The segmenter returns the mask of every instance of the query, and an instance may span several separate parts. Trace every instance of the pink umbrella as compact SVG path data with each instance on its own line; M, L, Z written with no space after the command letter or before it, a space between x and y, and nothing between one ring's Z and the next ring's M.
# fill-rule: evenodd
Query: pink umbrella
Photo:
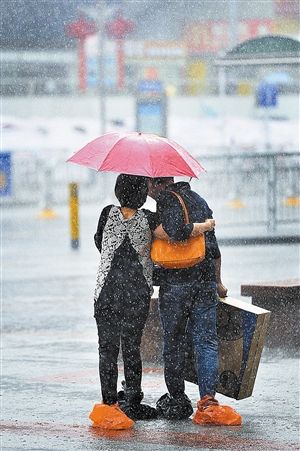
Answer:
M158 177L179 176L184 175L198 178L199 173L206 170L191 155L178 144L165 138L152 134L136 133L138 132L126 133L112 132L101 136L89 143L66 161L75 163L100 171L106 171L152 177Z

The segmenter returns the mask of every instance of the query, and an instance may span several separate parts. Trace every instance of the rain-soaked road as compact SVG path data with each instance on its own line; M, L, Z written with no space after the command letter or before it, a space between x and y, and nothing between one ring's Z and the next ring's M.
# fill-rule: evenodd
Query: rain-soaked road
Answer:
M88 207L83 209L81 218L82 244L79 251L71 251L69 243L67 210L58 209L59 217L52 221L37 220L37 209L2 209L2 258L3 262L2 323L3 328L2 339L3 352L2 371L2 425L3 433L1 450L133 450L191 450L196 449L249 450L288 450L299 449L299 425L297 416L299 409L299 367L297 357L289 350L274 352L264 351L252 397L238 402L219 395L220 400L234 406L242 415L245 423L240 427L198 427L190 421L170 422L159 420L148 422L137 422L133 430L121 432L104 432L91 428L88 414L94 403L100 400L97 367L97 340L92 307L92 296L97 263L97 253L93 245L93 233L97 222L99 209ZM223 247L223 279L233 297L239 297L240 285L247 282L288 279L299 277L299 248L289 245L251 247ZM143 384L146 402L153 404L166 391L161 367L152 362L145 365ZM196 386L187 383L187 392L195 406L198 396Z

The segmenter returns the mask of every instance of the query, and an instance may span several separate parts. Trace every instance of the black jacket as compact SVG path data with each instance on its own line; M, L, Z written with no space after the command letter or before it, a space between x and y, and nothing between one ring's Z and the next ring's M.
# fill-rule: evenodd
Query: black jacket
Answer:
M203 222L207 219L212 217L212 211L204 199L191 189L189 184L185 182L180 182L169 185L166 190L162 191L157 200L157 211L159 219L164 229L173 241L181 241L187 239L190 235L192 231L194 222ZM205 233L206 249L206 256L204 261L191 268L186 269L172 270L161 269L159 278L161 282L178 283L192 280L207 281L215 281L215 267L214 260L221 256L220 252L214 231ZM182 198L185 203L189 216L190 224L185 224L183 210L179 201L171 191L177 192Z

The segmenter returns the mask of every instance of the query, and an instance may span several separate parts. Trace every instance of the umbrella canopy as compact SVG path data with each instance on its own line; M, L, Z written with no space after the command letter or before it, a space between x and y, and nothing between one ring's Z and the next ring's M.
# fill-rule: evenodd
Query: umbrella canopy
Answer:
M100 171L106 171L145 176L151 177L188 176L198 178L199 173L206 170L189 153L178 144L165 138L152 134L147 134L134 132L130 133L124 133L115 132L105 134L101 136L89 143L66 161L75 163Z

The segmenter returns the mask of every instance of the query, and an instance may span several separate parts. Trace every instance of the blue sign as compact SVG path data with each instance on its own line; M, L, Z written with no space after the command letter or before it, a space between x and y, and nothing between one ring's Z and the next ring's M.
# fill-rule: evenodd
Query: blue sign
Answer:
M155 101L139 101L137 104L137 130L146 133L150 133L157 134L161 136L165 135L164 105L160 100Z
M138 84L138 92L141 94L145 93L143 94L150 93L148 94L155 93L162 93L163 91L163 85L161 81L157 80L140 80Z
M136 127L137 131L147 133L156 134L162 136L166 136L167 134L166 98L162 81L155 79L156 80L145 79L138 82L137 90L136 115Z
M259 85L257 92L257 106L267 108L272 107L276 107L277 105L278 93L278 87L274 84L267 83L263 83Z
M0 197L4 196L8 196L11 195L11 187L12 183L11 176L11 153L9 152L1 152L0 155Z

